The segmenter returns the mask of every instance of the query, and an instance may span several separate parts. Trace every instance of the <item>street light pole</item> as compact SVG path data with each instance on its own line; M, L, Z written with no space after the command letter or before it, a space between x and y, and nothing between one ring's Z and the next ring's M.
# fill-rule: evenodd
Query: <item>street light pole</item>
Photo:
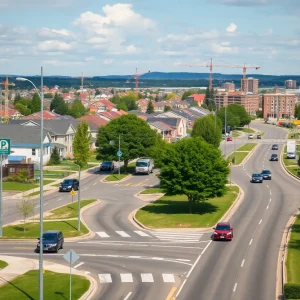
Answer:
M226 152L227 148L226 150L227 138L227 106L225 106L225 160L226 158L227 150Z
M80 165L76 164L75 164L78 168L78 174L79 172L78 177L79 184L78 193L78 231L80 231L81 220L80 215L81 204L80 201L81 201L80 196L80 178L81 170Z
M120 181L120 155L118 155L118 175ZM118 150L120 154L120 134L119 136L119 150Z

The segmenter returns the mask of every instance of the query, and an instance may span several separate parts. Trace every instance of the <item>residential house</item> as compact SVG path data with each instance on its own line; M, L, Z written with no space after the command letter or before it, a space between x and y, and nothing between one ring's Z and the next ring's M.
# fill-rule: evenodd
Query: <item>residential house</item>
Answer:
M119 118L121 115L128 114L128 113L122 110L118 110L120 111L109 111L109 112L107 111L101 112L98 114L108 121L112 120L113 119Z
M157 116L155 117L164 118L180 118L182 119L183 127L183 131L186 132L189 127L189 119L177 113L177 111L172 111L174 110L166 112L160 114Z
M51 111L48 111L44 110L43 113L44 120L55 119L59 117L61 117L62 116L58 114ZM41 113L39 112L37 112L30 115L22 117L23 120L39 120L41 116Z
M190 105L195 102L196 102L198 106L201 106L204 102L205 98L205 94L193 94L189 96L184 100Z
M165 101L161 101L159 102L152 101L154 107L154 111L159 113L164 112L164 109L166 105L167 105Z
M189 107L188 103L186 101L182 100L179 98L172 98L171 100L167 101L167 105L171 107L173 109L185 109Z
M12 119L18 119L22 117L22 114L11 105L9 105L8 114L9 118ZM0 120L5 117L5 109L4 105L0 105Z
M142 112L146 112L149 102L149 101L145 99L141 99L137 101L136 102L136 103L138 107L138 109Z
M40 127L38 126L34 127L24 126L21 124L0 124L0 128L1 136L9 138L11 142L11 154L4 157L3 165L14 163L31 163L35 164L35 168L39 169L40 159ZM43 163L47 164L50 159L51 153L51 137L48 131L44 129L43 134Z
M176 141L175 130L170 126L165 123L158 121L154 122L148 122L151 128L155 130L162 135L162 137L165 141L170 142Z

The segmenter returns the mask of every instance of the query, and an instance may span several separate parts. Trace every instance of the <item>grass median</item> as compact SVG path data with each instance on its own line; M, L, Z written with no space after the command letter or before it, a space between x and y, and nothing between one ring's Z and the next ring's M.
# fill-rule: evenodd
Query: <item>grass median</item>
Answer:
M64 219L77 218L78 216L78 203L79 202L75 201L74 202L61 207L50 211L48 216L43 219L47 220L60 219ZM88 200L81 200L80 202L81 206L81 209L86 206L98 200L95 199L92 199Z
M26 191L40 187L39 186L39 184L24 183L10 182L3 182L3 190L6 191ZM52 183L56 180L44 180L43 183L44 186L48 184Z
M230 207L238 196L239 190L237 186L228 187L228 193L222 197L217 197L203 202L193 203L193 214L189 214L189 205L186 195L181 195L171 196L165 195L158 200L140 209L136 214L136 219L147 227L154 228L199 228L210 227L216 224L222 217Z
M38 299L39 290L38 277L38 271L34 270L26 273L0 287L0 298L7 300L13 300L17 299L19 300ZM44 272L44 300L65 299L69 299L69 282L70 278L69 274L57 273L49 271ZM72 275L72 299L75 300L79 299L89 288L90 284L89 280L82 276Z
M35 239L39 237L39 222L29 222L24 224L11 225L3 227L3 236L0 240L7 239ZM78 223L77 220L64 220L60 221L47 221L43 223L44 231L51 230L58 230L63 232L65 238L72 237L76 237L81 236L88 233L88 229L81 222L81 230L82 231L78 232L77 227ZM25 227L25 232L24 230Z
M135 170L135 163L129 163L127 167L126 173L123 165L120 169L120 176L119 178L118 171L117 169L115 172L115 173L108 175L105 179L105 181L118 181L126 177L130 174L133 174Z
M140 191L140 194L153 194L160 193L164 193L164 190L161 188L149 188L145 190L144 189L141 193Z
M8 266L8 263L4 261L0 260L0 270L6 268L4 267Z
M257 144L255 143L248 143L244 145L235 150L235 152L231 153L228 157L227 159L228 161L233 163L233 165L238 165L242 163L243 161L254 148Z

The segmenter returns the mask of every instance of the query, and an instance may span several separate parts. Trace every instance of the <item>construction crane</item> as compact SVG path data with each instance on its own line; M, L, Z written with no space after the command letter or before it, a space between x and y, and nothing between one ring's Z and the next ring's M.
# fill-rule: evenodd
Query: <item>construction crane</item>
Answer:
M139 75L138 70L136 67L136 74L131 76L133 77L131 78L135 78L135 88L137 91L139 82L139 77L145 74L150 73L150 70L148 70L148 71L144 73L140 73ZM130 83L130 79L128 79L127 78L126 83Z
M8 76L6 76L6 78L4 82L2 83L0 83L2 86L3 84L5 88L4 91L5 96L4 105L4 121L5 123L9 123L9 97L8 99L9 93L9 86L15 86L15 84L13 83L9 83L8 78ZM2 113L3 109L2 100L1 102L1 123L2 121ZM0 95L1 101L2 99L2 95Z

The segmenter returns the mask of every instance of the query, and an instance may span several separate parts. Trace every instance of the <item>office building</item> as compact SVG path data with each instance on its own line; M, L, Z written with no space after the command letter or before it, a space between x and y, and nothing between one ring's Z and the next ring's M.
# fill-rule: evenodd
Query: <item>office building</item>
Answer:
M297 87L296 80L286 80L285 83L285 88L288 89L296 89Z

